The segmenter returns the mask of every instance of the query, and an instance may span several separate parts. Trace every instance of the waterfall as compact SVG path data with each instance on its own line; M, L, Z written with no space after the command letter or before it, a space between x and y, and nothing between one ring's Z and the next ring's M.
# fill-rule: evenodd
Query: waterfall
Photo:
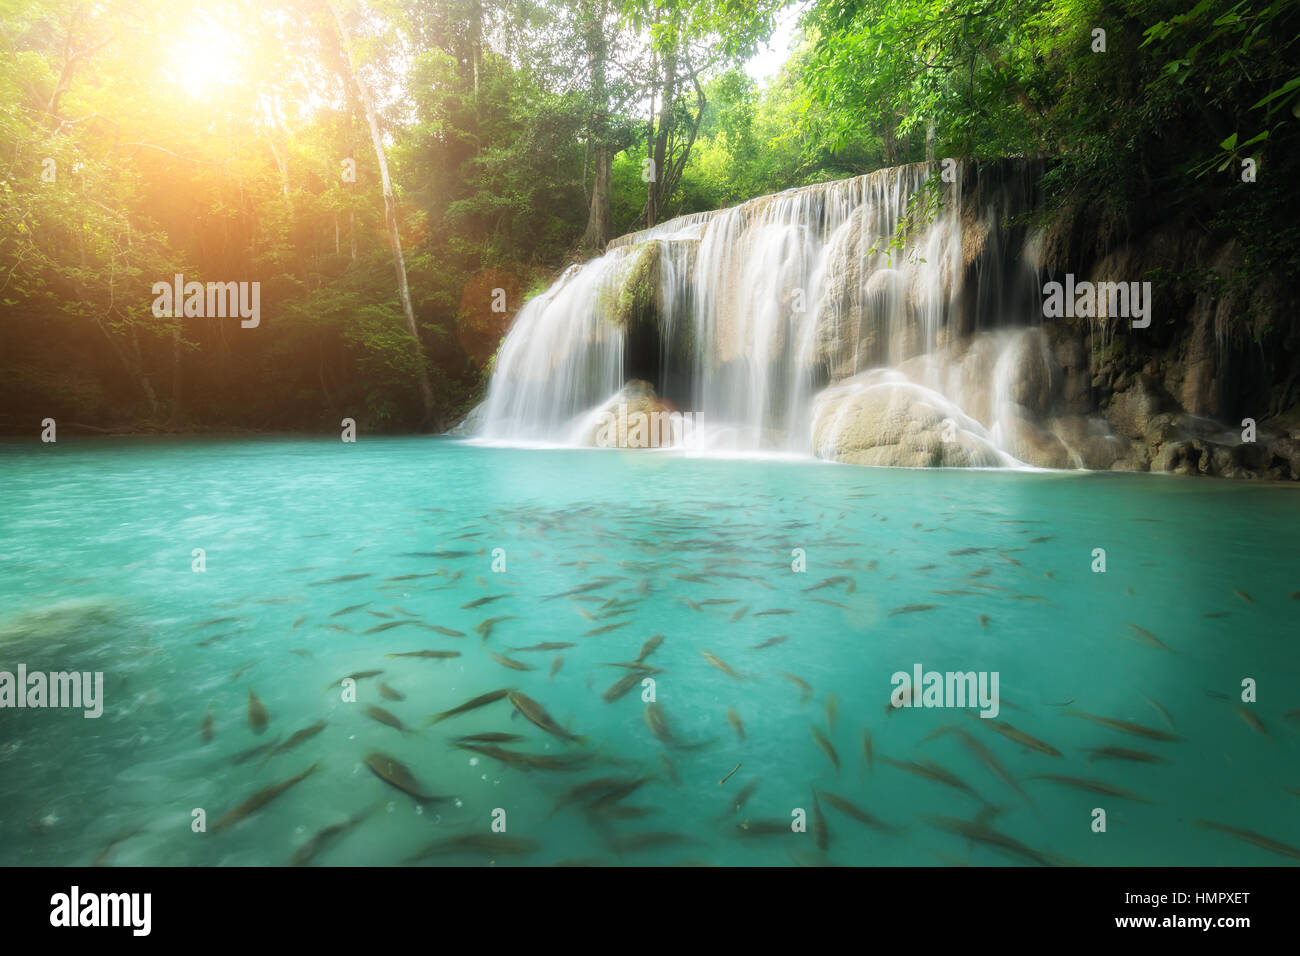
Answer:
M1014 221L1034 207L1033 178L1025 164L996 164L989 169L964 161L952 167L954 182L943 182L938 164L916 164L764 196L729 209L686 216L616 239L601 257L567 270L550 289L525 304L500 348L476 437L495 442L590 444L592 416L632 395L644 405L696 413L698 442L713 452L791 452L858 461L844 442L862 443L866 460L903 464L946 441L960 454L918 463L1017 464L1025 430L1047 414L1055 381L1051 351L1041 333L1040 236ZM1026 388L1024 374L1048 365ZM880 451L903 443L907 451Z

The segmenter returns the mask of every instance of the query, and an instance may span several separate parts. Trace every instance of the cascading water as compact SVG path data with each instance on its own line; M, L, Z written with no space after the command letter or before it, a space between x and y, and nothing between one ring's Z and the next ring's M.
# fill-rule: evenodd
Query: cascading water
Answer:
M1054 380L1050 369L1026 386L1020 365L1039 361L1047 347L1035 327L1042 318L1035 236L1008 222L1033 208L1032 177L1023 166L999 167L994 176L963 162L953 183L941 183L938 166L918 164L765 196L729 209L687 216L614 240L604 256L568 270L553 287L524 306L501 348L476 436L489 441L591 444L592 416L618 402L633 379L651 383L636 396L696 415L696 447L715 451L815 453L823 457L895 464L1016 464L1025 428L1046 409ZM935 457L934 447L953 441L960 454Z

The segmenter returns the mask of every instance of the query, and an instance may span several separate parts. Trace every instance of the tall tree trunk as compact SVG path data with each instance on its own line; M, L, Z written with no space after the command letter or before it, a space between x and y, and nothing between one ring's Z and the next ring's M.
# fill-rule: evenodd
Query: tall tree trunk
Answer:
M609 146L603 142L594 147L593 181L587 226L582 241L582 246L602 253L610 238L611 224L611 203L610 199L611 185L612 159Z
M355 86L366 117L380 173L385 209L385 218L401 303L418 365L418 381L423 405L424 419L422 424L426 427L432 424L434 413L434 399L418 329L413 312L399 232L396 207L386 156L372 99L365 83L357 69L351 46L350 35L336 0L325 0L336 22L349 67L351 81Z
M676 36L671 45L665 52L663 64L664 78L661 94L661 105L653 147L652 162L653 180L649 185L649 198L647 210L647 228L656 224L666 198L663 189L669 135L671 131L671 111L676 98L677 66Z
M593 103L587 139L588 153L593 162L593 181L589 204L588 222L581 242L583 248L602 253L611 235L611 173L612 157L609 144L607 79L606 72L608 50L604 25L606 0L589 0L583 5L584 39L588 61Z
M173 350L172 391L171 411L167 428L173 431L178 431L181 425L183 381L181 354L181 338L180 327L178 324L173 331Z

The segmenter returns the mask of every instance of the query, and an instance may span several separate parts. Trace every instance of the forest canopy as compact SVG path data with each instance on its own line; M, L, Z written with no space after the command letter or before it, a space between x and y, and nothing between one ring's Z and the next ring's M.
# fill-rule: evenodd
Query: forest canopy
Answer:
M321 430L350 415L373 429L447 429L479 398L501 338L519 307L570 263L599 253L613 237L686 213L719 208L782 189L943 157L1041 157L1045 194L1107 242L1172 217L1240 243L1245 266L1227 282L1300 280L1300 213L1290 186L1300 112L1299 4L1291 0L973 2L969 0L376 0L0 0L0 428L29 428L46 415L95 428ZM258 327L156 308L155 285L195 282L259 284ZM772 81L758 85L745 68L781 22L797 23L790 55Z

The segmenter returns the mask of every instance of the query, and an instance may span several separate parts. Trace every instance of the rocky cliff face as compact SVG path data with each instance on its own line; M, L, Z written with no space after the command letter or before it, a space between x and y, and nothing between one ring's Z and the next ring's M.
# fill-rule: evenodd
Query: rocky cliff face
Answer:
M514 347L509 365L530 368L534 383L561 369L578 375L563 391L569 410L598 410L632 379L653 381L659 395L638 384L638 401L698 412L735 440L802 448L827 459L858 464L986 467L1022 463L1041 467L1173 472L1239 478L1300 479L1300 326L1276 289L1256 290L1247 302L1212 280L1233 274L1238 251L1193 230L1158 224L1106 246L1070 211L1044 215L1036 163L959 163L948 183L931 176L939 170L921 164L780 194L712 214L693 216L620 239L553 296L582 321L543 308L513 344L544 353L528 357ZM1116 314L1126 303L1099 296L1095 316L1049 317L1043 289L1068 278L1069 288L1088 283L1150 283L1145 316ZM498 407L508 407L512 383L494 380ZM587 287L596 291L581 302L562 290ZM581 379L615 384L581 393ZM559 423L572 436L582 418Z

